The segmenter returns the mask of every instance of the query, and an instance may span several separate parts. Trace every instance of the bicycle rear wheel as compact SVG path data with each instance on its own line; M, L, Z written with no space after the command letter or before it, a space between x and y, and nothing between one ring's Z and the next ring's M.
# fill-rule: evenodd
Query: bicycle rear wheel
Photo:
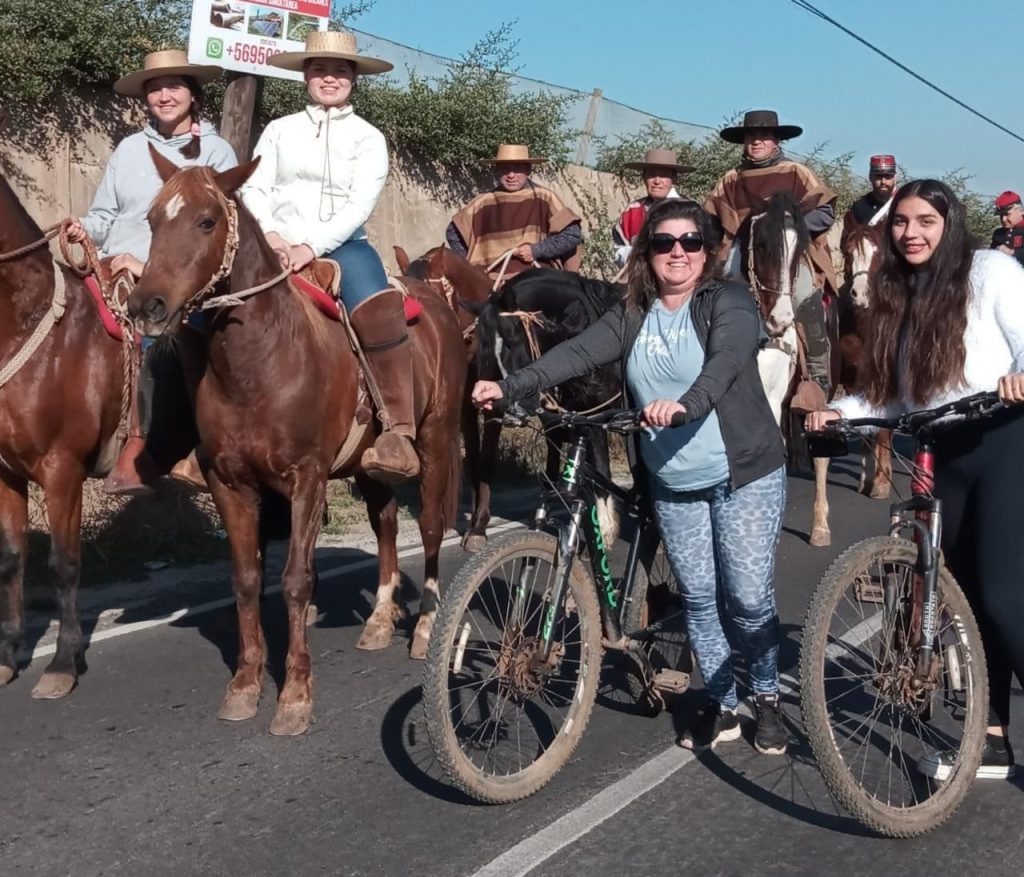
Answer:
M547 662L537 662L537 645L547 618L547 598L555 584L557 541L552 535L536 532L516 532L499 538L465 564L451 584L439 608L424 669L423 696L426 726L436 757L455 785L476 799L489 803L507 803L529 796L546 784L570 757L582 735L593 706L601 664L601 623L595 585L584 564L574 561L561 617L554 631L555 646Z
M919 651L914 645L913 598L917 549L912 542L890 536L866 539L844 552L825 573L807 611L800 654L801 707L808 738L823 777L836 800L861 823L886 836L907 837L922 834L939 826L953 814L968 792L979 764L986 727L988 697L985 661L979 629L963 592L945 567L940 568L935 650L927 681L920 685L913 679Z

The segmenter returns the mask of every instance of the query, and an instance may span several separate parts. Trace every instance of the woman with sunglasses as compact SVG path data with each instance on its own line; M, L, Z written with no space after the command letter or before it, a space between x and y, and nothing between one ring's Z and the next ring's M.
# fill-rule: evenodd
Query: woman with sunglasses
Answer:
M1024 402L1024 272L1010 255L973 248L964 207L947 185L936 180L918 180L901 187L894 197L880 251L880 264L872 284L872 298L859 373L863 394L840 399L828 409L807 415L807 430L817 430L838 417L891 416L901 411L931 408L973 393L997 389L1005 404ZM990 720L978 778L1006 778L1014 773L1014 757L1007 738L1012 674L1024 683L1024 550L1019 532L1024 507L1024 406L1015 406L982 421L949 424L935 434L935 495L943 501L942 546L946 562L971 601L985 642L990 692ZM920 771L941 781L951 773L953 762L941 754L918 762Z
M648 428L627 448L637 485L650 493L670 564L683 592L690 635L708 697L679 741L686 748L700 748L740 737L732 649L724 628L732 628L749 670L757 717L755 747L764 754L785 753L788 738L779 707L777 659L779 634L773 583L775 553L785 500L784 447L761 383L756 358L764 330L753 299L746 285L717 277L713 255L719 242L707 213L692 200L671 200L652 206L627 263L628 289L625 299L590 328L500 382L478 381L471 396L476 405L489 410L495 401L522 399L618 360L623 368L625 399L642 410ZM681 413L686 425L669 429L674 416Z

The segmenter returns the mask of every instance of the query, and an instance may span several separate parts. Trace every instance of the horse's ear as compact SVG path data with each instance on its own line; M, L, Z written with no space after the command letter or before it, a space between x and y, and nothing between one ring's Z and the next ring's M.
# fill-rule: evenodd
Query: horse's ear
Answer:
M158 174L163 182L166 183L181 168L166 157L155 148L152 144L148 144L148 148L153 162Z
M214 181L224 194L231 194L238 190L249 178L259 165L261 157L257 157L246 163L224 171L214 174Z
M393 248L398 268L403 275L407 274L410 264L410 260L408 255L404 248L398 245L394 245Z

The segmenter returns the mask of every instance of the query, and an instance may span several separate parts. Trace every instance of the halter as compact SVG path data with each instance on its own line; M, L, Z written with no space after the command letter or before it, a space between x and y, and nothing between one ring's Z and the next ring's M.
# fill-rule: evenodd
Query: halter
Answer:
M238 209L233 199L226 197L215 185L212 189L225 215L227 222L227 229L223 253L220 265L209 281L200 289L188 298L182 307L182 323L193 312L240 305L248 298L269 289L288 277L291 272L287 266L280 273L264 283L204 300L205 296L222 280L231 273L240 242L238 227Z
M794 291L786 292L781 289L775 289L764 285L757 276L754 265L754 249L753 245L754 229L757 222L762 218L764 214L759 214L751 217L747 256L748 266L748 283L760 311L762 304L762 291L784 297L794 298Z

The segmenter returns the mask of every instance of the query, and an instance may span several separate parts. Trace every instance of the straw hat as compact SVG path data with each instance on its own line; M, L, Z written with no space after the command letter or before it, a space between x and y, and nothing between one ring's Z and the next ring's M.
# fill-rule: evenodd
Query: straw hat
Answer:
M219 77L223 72L221 67L213 65L197 65L189 63L185 51L176 49L152 52L146 55L142 69L133 72L117 80L113 87L118 94L134 97L145 97L145 82L158 77L176 75L192 77L201 86Z
M720 132L721 139L734 144L743 144L745 134L750 130L767 130L772 132L778 140L782 141L800 136L804 132L801 127L794 125L779 125L777 112L770 110L756 110L745 113L742 125L727 127Z
M529 154L529 147L525 145L513 144L500 144L495 158L481 160L481 163L493 165L509 163L537 164L546 163L549 159L543 158L531 158Z
M364 75L383 73L393 69L393 64L386 61L358 53L355 34L345 31L309 31L305 40L305 50L301 52L286 52L275 55L268 61L269 65L292 71L301 71L305 62L313 58L333 58L351 61L355 65L357 73Z
M695 168L678 163L678 157L673 151L665 149L651 149L646 151L644 161L625 163L624 168L643 171L648 168L670 168L680 173L692 172Z

